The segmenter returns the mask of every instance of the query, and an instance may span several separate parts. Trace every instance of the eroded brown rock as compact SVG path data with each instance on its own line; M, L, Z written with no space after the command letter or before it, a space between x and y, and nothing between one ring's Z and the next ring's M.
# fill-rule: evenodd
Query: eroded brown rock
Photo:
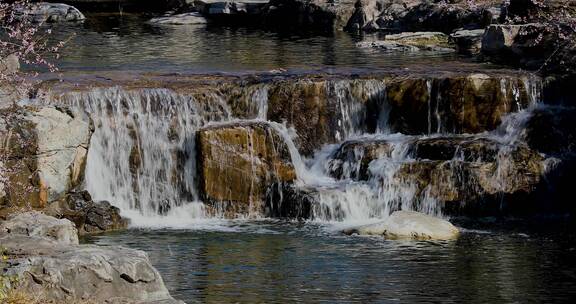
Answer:
M199 131L197 135L199 175L201 179L201 191L206 202L212 202L212 205L235 214L245 214L258 215L262 214L268 188L278 182L290 182L297 178L292 164L289 151L283 139L270 124L259 122L241 122L207 127Z

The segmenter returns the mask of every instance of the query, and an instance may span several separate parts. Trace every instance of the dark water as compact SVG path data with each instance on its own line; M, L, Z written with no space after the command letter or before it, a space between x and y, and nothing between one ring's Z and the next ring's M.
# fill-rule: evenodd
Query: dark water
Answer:
M103 245L123 245L148 251L153 263L161 273L173 296L189 303L380 303L396 302L413 303L417 302L524 303L556 303L567 302L576 297L576 244L561 233L520 231L532 229L477 230L465 232L457 241L445 242L389 241L378 238L339 235L328 228L313 224L306 224L260 221L256 222L228 222L217 228L194 230L130 230L126 232L96 237L88 241Z
M256 28L213 25L161 26L147 24L148 16L128 14L121 15L97 14L88 16L84 23L58 25L54 30L54 38L60 40L70 40L62 54L59 66L63 71L130 70L182 72L241 71L264 71L274 69L328 69L332 68L403 69L415 66L433 69L443 67L447 62L460 63L471 61L452 54L442 54L426 52L412 53L386 53L375 50L357 48L355 44L362 39L378 39L374 36L366 37L355 36L344 32L327 33L296 30L278 31L268 31Z

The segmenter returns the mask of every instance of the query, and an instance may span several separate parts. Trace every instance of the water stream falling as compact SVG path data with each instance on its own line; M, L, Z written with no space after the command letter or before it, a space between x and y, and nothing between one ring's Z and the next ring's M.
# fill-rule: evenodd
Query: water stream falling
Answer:
M208 124L250 119L266 123L270 85L260 84L245 91L251 109L248 117L235 117L226 96L215 93L203 94L202 100L165 89L145 89L127 90L120 88L95 89L87 92L67 94L57 101L72 106L77 110L87 112L94 122L95 130L91 142L86 170L86 188L96 200L108 200L120 208L125 215L132 218L134 224L148 224L152 221L163 221L173 225L179 222L205 218L204 204L198 200L195 136L197 130ZM280 123L267 122L286 142L297 174L296 186L313 190L318 203L313 209L314 220L360 222L386 218L393 210L403 209L416 210L441 217L441 209L430 190L420 191L414 181L400 181L396 175L403 165L416 161L410 147L415 138L432 138L444 132L438 108L443 96L436 96L434 104L430 100L428 111L428 134L420 136L391 134L388 125L389 108L386 104L386 81L380 80L348 81L326 81L327 103L335 105L338 129L335 133L335 141L340 143L326 145L318 150L313 158L307 159L301 156L294 141L294 131ZM390 147L389 151L368 164L369 179L357 180L363 156L361 149L355 150L353 158L344 163L341 177L337 179L330 174L331 159L343 143L350 140L365 142L377 140L386 141ZM514 145L521 137L521 130L531 111L523 110L516 114L509 115L498 130L476 135L497 140L504 146ZM538 86L527 80L526 84L532 104L536 104L540 93ZM368 135L365 123L367 115L377 115L375 133ZM365 100L376 100L380 108L376 114L366 107ZM518 90L505 81L501 84L504 91ZM432 81L427 81L429 95L432 96ZM453 162L460 161L459 156L454 154Z

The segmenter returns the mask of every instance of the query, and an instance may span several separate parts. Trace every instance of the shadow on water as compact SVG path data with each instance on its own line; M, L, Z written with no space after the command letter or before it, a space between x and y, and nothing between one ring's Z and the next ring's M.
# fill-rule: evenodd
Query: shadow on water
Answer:
M89 238L88 242L103 245L123 245L148 251L153 263L162 274L171 292L175 297L190 302L217 303L240 302L245 303L328 302L332 303L433 302L563 302L576 296L576 263L573 258L576 253L575 242L563 240L562 233L540 232L517 233L499 229L485 230L468 230L455 242L386 241L379 238L341 236L321 225L272 221L240 222L227 222L223 230L134 230ZM494 222L487 221L479 227L490 227Z

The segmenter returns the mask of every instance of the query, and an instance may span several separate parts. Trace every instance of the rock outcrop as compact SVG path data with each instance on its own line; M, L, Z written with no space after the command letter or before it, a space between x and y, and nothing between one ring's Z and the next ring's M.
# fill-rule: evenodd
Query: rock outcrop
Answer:
M181 303L170 296L159 273L150 263L146 254L141 251L120 247L102 247L87 245L79 245L74 224L67 220L60 220L36 213L25 213L0 224L0 242L6 259L0 275L18 278L10 287L25 294L34 295L47 301L62 303L81 301L100 303L107 303L111 301L115 303Z
M436 132L467 133L478 133L496 128L501 122L504 115L526 108L538 101L538 79L532 80L527 77L496 77L483 74L470 74L472 75L441 77L435 78L404 79L388 82L386 90L386 101L390 108L388 116L388 123L391 131L407 134L428 134Z
M412 211L396 211L390 215L387 219L382 222L345 230L344 234L375 235L383 236L387 239L396 240L404 239L423 240L453 240L458 238L459 234L459 230L448 221L435 217Z
M2 146L2 194L0 201L4 207L19 207L44 208L50 203L63 198L69 190L81 184L83 180L83 172L86 162L88 147L92 130L90 121L86 118L76 116L62 109L53 107L27 108L14 107L1 110L0 135Z
M288 146L272 125L264 122L242 122L212 126L200 130L197 135L198 155L198 166L201 186L200 186L205 202L211 203L218 211L228 213L259 215L263 214L267 193L272 185L276 183L289 183L296 179L295 170L292 163Z

